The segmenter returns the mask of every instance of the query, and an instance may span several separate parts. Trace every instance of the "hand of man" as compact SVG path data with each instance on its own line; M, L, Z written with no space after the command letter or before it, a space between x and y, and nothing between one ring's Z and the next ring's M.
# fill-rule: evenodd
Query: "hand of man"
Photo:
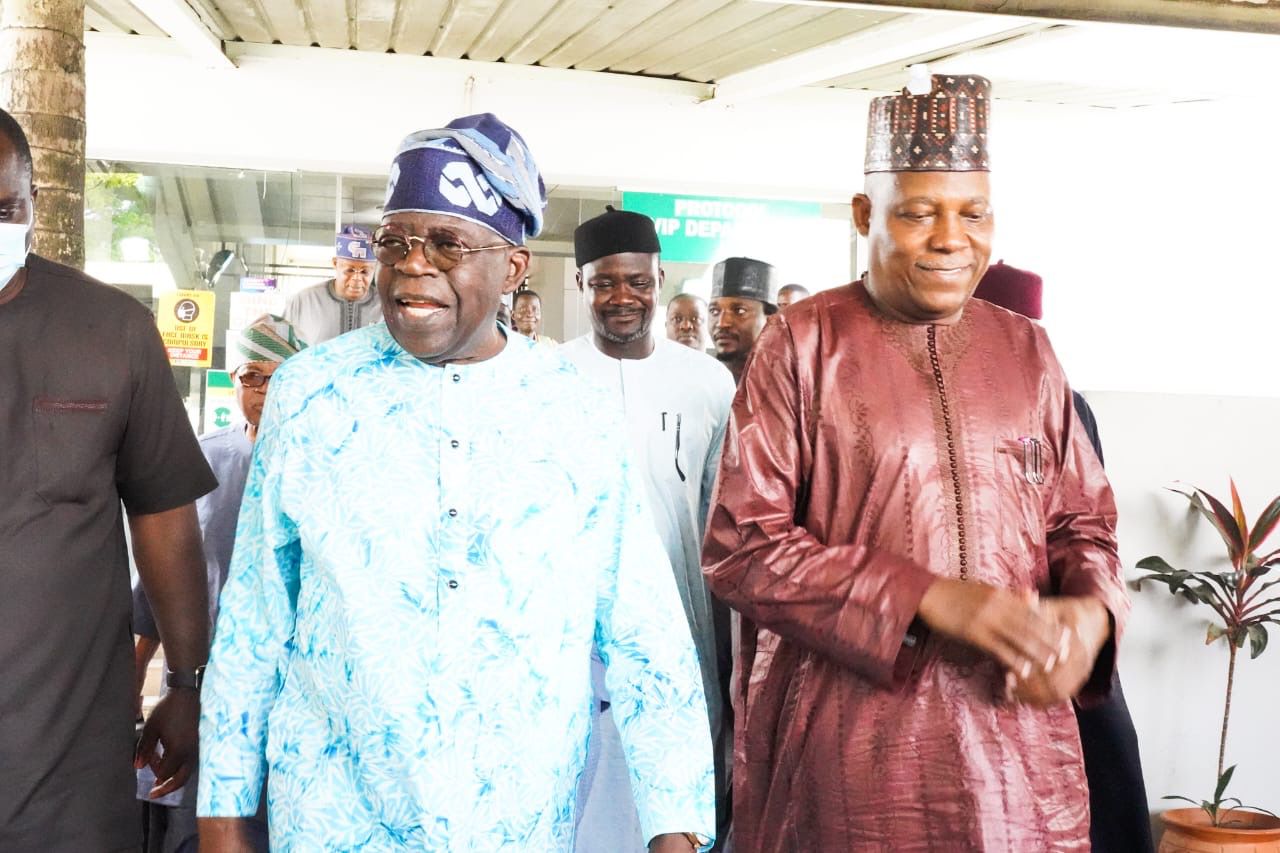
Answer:
M198 820L199 842L199 853L255 853L252 841L248 831L247 820L243 818L222 818L202 818Z
M1024 680L1037 672L1051 672L1065 648L1067 629L1044 611L1033 595L1022 594L972 581L938 578L927 590L919 606L918 615L931 629L987 653L1006 669Z
M1034 672L1028 677L1019 677L1010 671L1007 677L1007 691L1011 700L1038 707L1046 707L1074 698L1087 682L1101 650L1111 633L1110 620L1105 606L1096 599L1085 597L1046 598L1040 602L1040 611L1066 630L1067 642L1055 668L1050 672Z
M198 726L200 705L198 691L178 687L172 690L158 702L145 724L135 757L135 768L149 765L156 777L157 783L147 795L151 798L156 798L172 792L185 784L195 768L198 760ZM162 748L162 756L157 749L158 743Z
M699 849L693 845L683 833L669 833L656 836L651 840L649 847L650 853L695 853Z

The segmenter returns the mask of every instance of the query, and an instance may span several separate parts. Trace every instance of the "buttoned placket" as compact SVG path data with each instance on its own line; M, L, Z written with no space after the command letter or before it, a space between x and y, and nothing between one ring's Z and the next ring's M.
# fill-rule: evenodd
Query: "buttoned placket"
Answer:
M441 371L439 454L441 550L438 572L437 598L440 603L441 629L464 627L459 623L465 619L462 594L467 590L465 572L471 520L467 512L472 503L467 496L471 485L468 481L468 444L469 412L465 400L470 390L467 369L457 365L446 365Z

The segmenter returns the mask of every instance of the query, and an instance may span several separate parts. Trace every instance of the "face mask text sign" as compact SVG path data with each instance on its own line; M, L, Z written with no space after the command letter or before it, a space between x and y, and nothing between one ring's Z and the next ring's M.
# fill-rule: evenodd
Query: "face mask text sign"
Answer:
M178 290L161 294L158 299L156 312L157 324L171 364L175 366L210 368L212 360L216 293L208 291Z

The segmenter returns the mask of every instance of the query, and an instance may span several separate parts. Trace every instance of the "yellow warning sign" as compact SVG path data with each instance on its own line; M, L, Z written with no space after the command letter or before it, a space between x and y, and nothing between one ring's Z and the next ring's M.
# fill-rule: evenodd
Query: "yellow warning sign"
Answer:
M178 290L160 295L157 308L157 322L171 365L191 367L211 367L212 359L216 294L211 291Z

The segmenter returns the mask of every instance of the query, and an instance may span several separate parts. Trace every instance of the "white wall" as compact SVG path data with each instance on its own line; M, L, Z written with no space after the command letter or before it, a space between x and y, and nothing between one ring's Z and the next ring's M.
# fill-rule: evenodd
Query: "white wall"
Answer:
M1176 481L1198 486L1223 499L1229 495L1228 476L1235 476L1250 522L1280 491L1280 455L1276 451L1280 399L1103 392L1085 394L1097 415L1109 474L1118 501L1120 553L1129 578L1137 577L1136 561L1155 553L1177 567L1205 568L1224 551L1221 540L1206 522L1189 517L1186 499L1163 488ZM1204 646L1208 608L1196 608L1169 594L1164 586L1151 584L1132 594L1133 612L1121 646L1120 671L1139 738L1151 808L1158 811L1171 806L1158 798L1169 793L1207 799L1214 783L1228 656L1224 645ZM1272 647L1255 661L1241 654L1237 668L1226 764L1239 764L1230 792L1248 803L1280 811L1280 741L1275 716L1280 704L1280 629L1272 628ZM1280 533L1272 544L1280 548Z

